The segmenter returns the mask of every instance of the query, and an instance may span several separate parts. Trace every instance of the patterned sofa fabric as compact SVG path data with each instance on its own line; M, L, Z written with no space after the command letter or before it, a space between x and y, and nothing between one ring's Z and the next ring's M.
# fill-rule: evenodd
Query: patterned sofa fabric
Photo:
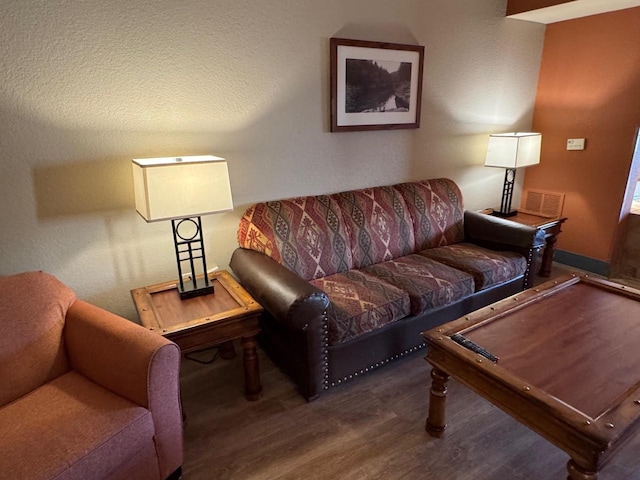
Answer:
M350 242L345 227L341 211L336 201L329 196L322 195L295 198L256 204L247 209L240 222L238 230L238 242L241 247L262 252L306 280L322 277L353 268L353 261Z
M416 182L408 182L393 186L403 196L413 223L416 247L414 252L429 248L439 247L458 243L464 240L463 214L464 214L462 195L457 185L449 179L435 179Z
M342 210L347 231L349 235L355 268L359 268L413 253L415 249L415 240L412 221L403 198L400 193L391 187L377 187L339 193L332 196L337 202Z
M355 269L314 280L310 283L326 293L331 302L327 313L329 345L335 345L352 339L397 321L404 317L439 308L456 302L473 294L475 289L474 276L420 255L413 254L366 267L360 270Z
M497 252L469 243L458 243L458 244L423 250L418 254L469 274L473 276L476 291L480 291L510 280L525 273L527 266L526 259L520 254L505 251Z
M423 312L451 304L469 296L474 293L474 278L469 274L423 256L413 254L364 268L363 272L374 276L407 292L411 302L410 315L417 315Z
M242 217L238 231L239 246L264 253L325 292L331 301L328 313L329 345L345 342L407 316L446 306L471 295L475 292L512 279L524 273L526 262L518 253L495 253L471 244L461 243L464 239L462 194L456 184L449 179L437 179L343 192L331 195L301 197L255 204Z
M410 301L408 293L364 272L353 269L348 271L313 280L310 283L327 293L331 301L327 312L329 345L335 345L352 339L397 321L410 314Z
M316 398L325 390L419 348L422 344L421 332L521 291L527 284L535 257L544 244L543 232L502 219L464 210L461 192L453 180L432 179L332 194L259 203L248 208L240 222L238 233L239 248L233 254L230 265L242 284L265 309L261 332L262 345L276 363L292 377L303 396L310 400Z

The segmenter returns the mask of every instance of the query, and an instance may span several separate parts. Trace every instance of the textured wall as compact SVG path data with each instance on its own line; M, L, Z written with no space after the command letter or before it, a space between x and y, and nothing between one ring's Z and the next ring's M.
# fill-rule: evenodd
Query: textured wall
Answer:
M210 261L226 267L235 245L235 226L245 206L254 201L342 190L436 176L450 176L461 185L469 208L497 205L503 173L482 167L488 132L530 129L544 30L544 26L503 18L507 0L268 0L187 0L75 1L5 0L0 3L0 199L0 274L40 268L56 275L85 299L134 319L129 289L176 278L169 223L147 224L134 213L130 158L203 153L228 158L236 211L203 218ZM421 128L417 130L329 133L328 41L331 36L419 44L426 46Z
M633 188L626 193L639 123L640 101L640 43L637 38L640 27L640 7L571 20L547 26L534 118L534 128L543 133L541 164L528 170L526 180L526 187L566 193L564 213L568 218L558 242L558 248L583 256L607 262L611 261L615 253L616 237L629 210ZM566 141L570 138L587 138L584 151L566 151ZM638 175L634 171L632 183Z

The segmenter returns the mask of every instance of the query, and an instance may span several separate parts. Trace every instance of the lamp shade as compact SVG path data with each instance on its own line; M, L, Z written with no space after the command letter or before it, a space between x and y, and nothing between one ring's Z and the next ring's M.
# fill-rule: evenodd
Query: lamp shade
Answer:
M485 163L485 166L495 167L510 168L510 169L529 166L540 163L541 138L543 136L539 133L528 133L517 132L513 133L495 134L490 135Z
M148 222L180 218L185 218L232 210L233 206L227 163L223 158L207 155L197 156L174 157L134 159L132 164L133 172L136 210Z

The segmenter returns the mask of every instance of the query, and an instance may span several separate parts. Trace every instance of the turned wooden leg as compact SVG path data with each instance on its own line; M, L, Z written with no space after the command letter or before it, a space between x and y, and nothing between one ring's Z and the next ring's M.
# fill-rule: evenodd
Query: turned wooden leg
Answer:
M543 251L542 260L539 272L539 275L545 277L549 277L551 273L552 265L556 242L557 244L557 239L555 235L547 237L545 246Z
M249 337L243 337L241 341L243 349L243 358L245 381L245 395L247 400L254 401L258 400L261 396L262 386L260 380L259 365L256 347L256 341L254 336Z
M570 459L567 464L568 475L567 480L597 480L597 471L588 471L579 466L573 459Z
M219 354L221 358L227 360L235 358L236 354L235 348L233 342L234 341L230 341L219 344Z
M446 428L446 423L445 412L446 408L447 384L450 377L444 372L434 367L431 371L432 384L430 391L430 399L428 416L426 422L426 430L432 437L442 437Z

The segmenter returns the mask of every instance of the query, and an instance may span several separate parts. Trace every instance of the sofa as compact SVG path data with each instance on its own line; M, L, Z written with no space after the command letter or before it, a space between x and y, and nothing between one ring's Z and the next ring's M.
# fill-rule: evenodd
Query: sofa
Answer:
M19 480L132 480L179 479L182 465L182 420L179 393L180 350L175 344L140 326L76 298L73 292L54 277L42 272L28 272L9 276L0 276L0 393L0 469L3 478Z
M534 269L544 242L544 232L496 217L464 209L461 191L452 180L440 178L343 192L264 202L249 206L241 218L238 229L238 247L233 253L230 266L241 283L265 309L261 324L261 344L273 360L292 378L301 394L310 401L326 390L372 370L423 346L420 333L520 291L531 285Z

